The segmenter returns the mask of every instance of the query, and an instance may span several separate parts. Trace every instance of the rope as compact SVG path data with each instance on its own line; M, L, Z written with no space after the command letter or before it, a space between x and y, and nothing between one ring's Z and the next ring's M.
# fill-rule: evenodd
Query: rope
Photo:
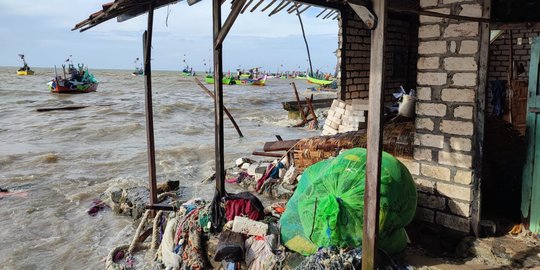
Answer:
M159 210L154 218L153 223L152 240L150 248L152 250L156 250L158 245L159 240L160 242L159 235L160 222L163 212L162 210Z
M144 214L138 227L134 235L134 237L130 245L128 250L128 254L133 254L133 252L137 244L137 240L142 231L147 220L150 212L150 210L147 210Z

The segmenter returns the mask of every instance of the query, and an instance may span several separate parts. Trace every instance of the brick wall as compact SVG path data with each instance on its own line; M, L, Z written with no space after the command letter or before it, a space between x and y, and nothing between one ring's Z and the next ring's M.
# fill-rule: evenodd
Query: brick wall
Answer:
M508 69L510 65L509 59L510 51L510 31L513 37L512 43L513 50L513 59L519 63L523 64L525 68L525 72L514 77L520 80L528 80L528 74L531 46L529 43L529 38L535 38L540 36L540 29L537 25L535 28L512 30L507 30L494 41L490 44L489 51L488 81L501 80L507 81L508 77ZM492 95L488 88L487 95L487 112L491 113L492 111L491 99ZM518 38L522 38L522 44L518 46Z
M418 17L412 16L400 16L396 14L390 14L388 21L388 27L386 49L386 66L385 102L393 102L392 93L396 92L402 84L407 89L416 88L416 68L418 45L417 39L418 25ZM344 89L344 98L348 100L368 97L369 85L370 51L371 45L371 30L368 30L358 16L351 9L349 12L340 18L340 48L344 45L346 61L345 66L347 78ZM344 27L347 35L344 42L341 35ZM340 58L342 52L341 48L338 52L338 58Z
M413 172L419 191L417 214L418 219L463 232L469 233L471 227L473 191L473 158L475 137L476 94L478 90L478 80L480 25L476 22L464 22L434 17L420 16L419 39L417 69L418 67L417 84L418 95L414 159L419 169ZM481 17L483 0L420 0L420 4L423 9L448 14Z

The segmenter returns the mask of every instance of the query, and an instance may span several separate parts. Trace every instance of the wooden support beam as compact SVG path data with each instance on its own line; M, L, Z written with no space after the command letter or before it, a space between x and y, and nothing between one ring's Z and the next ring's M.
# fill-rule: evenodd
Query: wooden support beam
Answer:
M143 35L144 72L145 84L145 109L146 121L147 143L148 171L150 198L150 205L154 205L158 203L157 196L157 179L156 174L155 151L153 120L152 90L151 75L151 56L153 20L155 2L151 1L149 6L147 28Z
M261 4L265 1L264 0L260 0L250 11L250 12L254 12L259 6Z
M240 137L244 137L239 127L233 117L225 106L223 106L224 113L226 114L236 130L239 136ZM195 83L199 85L201 89L211 97L212 97L215 103L216 99L213 93L204 85L202 83L199 79L195 77Z
M363 270L372 270L377 269L376 262L377 244L379 220L380 186L382 147L383 107L383 101L385 72L385 59L384 54L385 50L386 30L387 8L387 0L373 0L373 10L378 20L376 28L372 30L371 39L370 69L369 86L369 108L367 132L367 153L364 201L364 216L363 239L362 246L363 250L362 267Z
M241 11L241 14L243 14L251 4L253 1L254 0L249 0L244 6Z
M291 3L291 2L287 0L282 2L284 2L284 3L281 7L277 6L279 7L277 8L268 15L271 16L278 13L286 7Z
M316 14L316 18L320 17L321 15L327 11L326 7L323 11L321 11L317 16Z
M252 154L253 155L269 157L275 157L280 158L284 156L286 154L276 153L269 153L257 151L253 151Z
M272 0L268 5L264 7L261 11L262 12L266 11L269 7L273 5L277 0Z
M336 11L334 10L330 10L330 12L326 15L323 17L323 21L324 20L332 16Z
M306 7L298 12L297 15L301 14L311 7L310 5L306 5Z
M222 46L222 44L226 36L234 23L246 1L247 0L235 0L233 4L232 9L230 13L219 32L218 33L215 41L214 46L216 48L215 46ZM213 77L216 78L218 77Z
M217 196L221 198L226 195L225 186L224 146L223 114L223 85L222 78L223 80L222 67L222 43L218 42L218 36L221 32L222 28L221 21L221 0L212 0L213 4L213 31L214 41L213 48L214 70L214 95L216 99L214 104L215 106L215 155L216 181L216 188Z

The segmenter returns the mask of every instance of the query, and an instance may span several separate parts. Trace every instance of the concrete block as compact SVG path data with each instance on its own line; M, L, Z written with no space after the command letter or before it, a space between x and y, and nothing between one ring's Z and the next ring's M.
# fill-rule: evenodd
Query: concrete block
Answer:
M415 215L415 219L431 223L434 223L434 219L435 213L434 211L426 208L421 207L417 207Z
M460 186L453 184L448 183L438 182L436 188L438 192L442 195L452 198L463 200L469 202L471 201L471 187L469 186L466 187Z
M442 117L446 115L446 111L447 107L445 104L431 103L417 103L416 106L416 114L420 115L433 116Z
M466 185L468 185L472 183L472 171L468 170L469 171L459 170L458 170L455 175L454 178L454 182Z
M421 193L418 193L418 205L429 208L433 209L444 210L446 207L446 200L444 197L433 195L423 193L419 192Z
M416 133L415 136L414 141L415 145L419 146L423 146L439 148L443 148L444 141L444 137L441 135L426 134L422 134Z
M472 167L472 157L473 156L464 154L452 152L440 151L438 154L438 160L440 164L458 167L469 169Z
M475 37L479 35L479 23L477 22L468 22L464 23L450 23L444 31L443 37Z
M418 84L421 85L445 85L447 82L447 73L439 72L418 72L417 79Z
M265 236L268 230L268 225L264 223L252 220L248 218L239 216L236 216L234 219L232 230L234 232L250 235L259 236Z
M472 151L471 140L470 138L461 138L453 137L455 138L450 138L450 145L453 150L462 151Z
M444 67L446 70L459 71L475 71L479 68L478 67L477 63L474 57L448 57L444 59Z
M425 176L441 180L450 181L450 170L447 168L438 166L434 166L426 164L422 164L421 167L421 174ZM415 153L416 155L416 150Z
M445 54L447 51L447 42L445 41L422 41L424 42L419 42L418 53L419 55L440 54Z
M459 86L476 86L477 73L457 73L453 75L452 80L452 85Z
M454 117L458 118L471 119L473 118L473 107L471 106L459 106L454 109Z
M419 27L418 32L418 37L421 38L429 38L440 37L441 33L440 26L436 24L432 24L434 25L423 25Z
M441 95L441 99L444 101L449 102L468 102L473 103L475 100L475 94L474 90L470 89L462 88L444 88L446 89L442 89Z
M424 160L425 161L429 161L433 160L432 154L432 150L431 149L419 148L417 147L413 149L413 158L418 161Z
M469 219L453 215L447 214L441 212L437 212L436 215L436 223L445 227L459 231L467 233L471 232L470 231L470 223Z
M428 130L433 131L434 127L434 121L429 118L425 118L417 117L416 120L416 129L424 129Z
M472 122L464 121L443 120L442 119L440 128L442 132L450 134L459 135L467 135L472 136L474 132L474 126Z
M438 57L419 57L418 60L417 64L417 68L420 70L425 69L437 69L439 68L439 64L440 58Z
M459 51L460 54L474 54L478 52L478 41L464 40L466 41L462 41L461 44Z

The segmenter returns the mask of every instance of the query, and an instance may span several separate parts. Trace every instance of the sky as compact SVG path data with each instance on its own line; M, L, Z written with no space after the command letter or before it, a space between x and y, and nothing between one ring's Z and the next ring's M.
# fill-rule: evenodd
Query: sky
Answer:
M82 33L71 30L75 24L87 18L89 14L99 10L102 4L110 0L93 1L83 0L0 0L0 66L21 66L18 54L24 53L30 67L47 67L60 66L70 54L74 63L86 63L90 68L103 69L133 69L135 57L142 58L142 33L146 29L147 19L146 14L121 23L113 19ZM279 14L269 17L270 9L262 13L262 4L254 13L248 12L240 14L223 44L223 71L241 68L261 67L265 70L273 72L280 70L304 70L308 68L307 54L298 18L282 10ZM184 61L196 70L207 70L212 62L212 1L204 0L190 7L185 1L158 9L154 15L154 29L152 59L152 68L160 70L180 70L185 66ZM336 57L334 53L338 46L338 20L324 20L315 17L322 9L313 7L301 14L309 45L314 70L319 69L326 72L332 72L336 64ZM230 9L230 0L223 5L223 22Z

